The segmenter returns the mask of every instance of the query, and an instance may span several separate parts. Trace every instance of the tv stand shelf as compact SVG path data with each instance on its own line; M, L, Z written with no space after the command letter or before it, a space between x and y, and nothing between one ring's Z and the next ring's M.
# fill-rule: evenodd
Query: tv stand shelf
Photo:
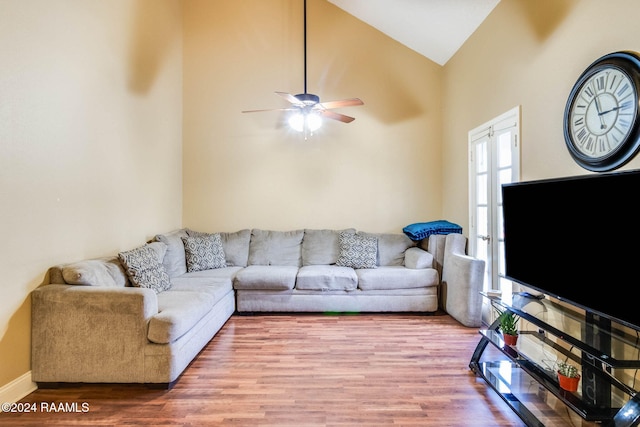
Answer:
M481 338L470 361L469 367L488 384L528 426L561 425L574 425L576 421L566 420L571 415L565 408L569 408L583 420L580 425L623 427L639 426L640 420L640 394L617 378L616 371L628 369L640 369L640 360L636 357L640 353L638 335L631 336L620 327L612 325L610 321L588 313L581 313L567 304L557 302L549 298L539 299L514 296L514 301L504 301L498 297L483 295L490 299L492 305L502 311L508 310L533 325L533 330L521 330L518 346L508 346L504 344L497 319L485 330L480 331ZM543 361L539 355L531 353L531 348L543 348L558 354L560 359L570 359L576 365L581 365L582 372L581 389L574 393L559 388L556 374L547 361Z

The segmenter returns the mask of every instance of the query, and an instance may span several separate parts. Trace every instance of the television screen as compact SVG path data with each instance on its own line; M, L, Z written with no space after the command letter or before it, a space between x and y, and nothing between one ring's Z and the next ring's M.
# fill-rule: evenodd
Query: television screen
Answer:
M640 329L640 202L640 170L605 174L508 184L502 186L505 247L506 277L511 280L636 329Z

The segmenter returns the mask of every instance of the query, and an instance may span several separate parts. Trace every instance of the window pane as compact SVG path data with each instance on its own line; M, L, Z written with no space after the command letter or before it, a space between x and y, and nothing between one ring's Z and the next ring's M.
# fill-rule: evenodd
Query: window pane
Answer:
M507 167L511 166L512 162L511 143L511 132L506 132L498 135L498 167L500 168Z
M475 144L476 171L479 173L486 173L488 168L487 161L487 142L486 141L479 143Z
M479 206L477 208L477 231L478 235L483 236L488 236L488 208Z
M477 204L480 205L488 205L488 192L489 190L487 186L487 182L488 176L485 174L479 174L476 180L477 186L476 190Z

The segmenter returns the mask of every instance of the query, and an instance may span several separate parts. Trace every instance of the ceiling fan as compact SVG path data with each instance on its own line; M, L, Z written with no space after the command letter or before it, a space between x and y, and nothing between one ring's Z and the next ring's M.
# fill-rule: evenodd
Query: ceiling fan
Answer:
M321 102L319 96L307 92L307 0L304 0L304 93L293 95L289 93L276 91L275 93L289 102L291 106L286 108L253 110L246 110L241 112L246 113L272 111L286 111L291 112L288 119L289 125L294 129L298 131L312 132L318 129L322 123L322 118L326 118L336 120L345 123L351 123L356 118L339 113L330 110L344 107L365 105L359 98L353 98L333 101Z

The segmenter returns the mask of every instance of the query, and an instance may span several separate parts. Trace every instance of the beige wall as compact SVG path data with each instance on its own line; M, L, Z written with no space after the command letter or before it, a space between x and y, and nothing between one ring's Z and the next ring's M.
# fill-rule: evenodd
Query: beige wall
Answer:
M443 216L468 227L467 172L467 132L517 105L522 106L521 176L523 180L589 174L572 160L566 147L563 135L563 114L568 95L578 77L589 64L604 54L620 50L640 51L640 26L636 23L640 12L640 3L635 0L502 0L483 24L444 68L443 138L444 192ZM623 168L634 169L640 167L640 156Z
M180 0L0 0L0 233L3 243L0 247L0 389L30 370L30 291L40 284L48 267L56 263L109 255L141 244L154 233L181 226L182 172L181 152L182 80L182 30Z
M288 104L273 92L303 93L303 9L300 0L239 0L233 1L189 0L184 2L184 226L207 231L231 231L243 228L269 228L274 229L355 227L362 230L399 232L407 223L441 218L441 67L387 37L326 1L308 1L308 90L326 100L360 97L366 105L337 110L357 118L351 123L327 122L321 131L306 141L298 134L289 133L282 123L283 115L277 112L241 114L241 110L284 107Z

